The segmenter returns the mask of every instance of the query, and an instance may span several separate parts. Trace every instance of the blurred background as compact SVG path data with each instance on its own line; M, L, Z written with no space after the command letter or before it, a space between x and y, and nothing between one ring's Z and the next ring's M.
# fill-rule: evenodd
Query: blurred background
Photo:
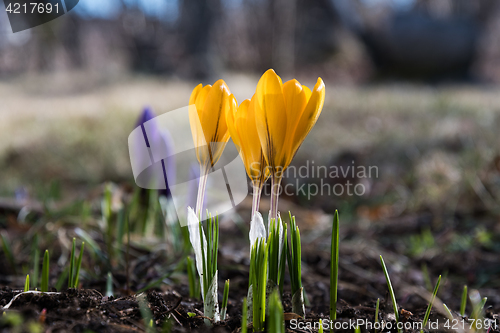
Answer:
M384 249L409 256L436 273L446 270L457 274L457 284L467 282L477 287L499 288L491 277L499 273L498 256L500 249L500 137L500 2L495 0L161 0L81 0L74 10L60 18L32 29L12 34L4 9L0 5L0 210L13 213L29 201L33 211L66 206L77 200L99 199L107 180L131 193L135 189L128 154L127 140L144 107L150 107L157 115L187 105L192 88L199 83L209 84L222 77L240 102L251 97L261 73L273 67L284 80L295 78L311 88L319 75L326 81L326 100L322 115L292 163L297 167L314 160L317 165L351 165L378 166L378 178L360 179L348 176L330 181L363 183L368 191L361 196L282 197L279 208L302 216L299 226L314 229L318 221L326 221L323 227L329 229L329 214L339 208L343 222L356 222L344 238L373 237ZM15 224L16 218L6 214L0 216L0 228ZM491 291L489 301L500 305L499 294ZM263 199L262 211L267 210L267 199ZM241 207L248 210L250 200Z
M494 0L314 0L213 0L207 1L185 0L82 0L74 10L60 19L15 34L11 32L5 10L0 13L0 194L7 196L22 188L33 195L56 180L62 188L76 189L108 180L120 182L132 180L126 141L143 108L148 106L160 114L186 105L192 88L200 82L207 85L222 77L240 102L252 95L259 77L267 68L273 68L286 80L294 78L312 87L319 75L327 82L327 102L319 122L294 161L297 167L309 159L326 166L354 161L358 164L379 166L380 176L369 190L379 199L390 191L400 200L412 200L421 195L416 204L444 209L443 203L466 189L485 202L495 202L498 188L488 189L498 170L498 83L500 79L500 4ZM324 198L305 203L331 211L340 198ZM351 211L365 198L346 198Z

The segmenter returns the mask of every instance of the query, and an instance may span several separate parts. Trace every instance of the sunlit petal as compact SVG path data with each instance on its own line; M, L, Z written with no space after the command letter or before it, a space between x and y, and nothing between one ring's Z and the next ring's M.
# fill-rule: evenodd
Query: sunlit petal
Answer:
M325 86L321 78L319 78L313 90L310 98L298 122L293 138L293 145L291 159L293 157L307 135L312 128L315 124L322 110L324 104L325 94Z
M202 84L200 83L194 88L191 94L189 102L189 105L195 104L196 100L197 97L202 88Z
M202 114L206 99L208 95L211 90L212 86L211 85L207 85L201 89L200 90L197 94L195 104L198 111L198 113L200 116L200 121L201 119L201 114Z
M302 86L304 93L305 91L306 97L307 102L310 98L312 93L310 89L307 86L303 85Z
M229 133L226 121L226 110L235 111L238 103L223 80L219 80L212 86L208 85L203 87L199 85L194 89L191 95L189 111L190 123L198 160L204 168L211 168L216 164L222 153L229 138Z
M257 130L266 161L273 169L283 165L283 155L281 150L286 140L287 121L286 116L285 101L283 95L281 80L273 70L267 70L259 81L257 86L256 95L255 111L257 123Z

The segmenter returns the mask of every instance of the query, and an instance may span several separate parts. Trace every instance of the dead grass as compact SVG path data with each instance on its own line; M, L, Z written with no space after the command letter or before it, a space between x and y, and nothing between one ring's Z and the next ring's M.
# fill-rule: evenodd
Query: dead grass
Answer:
M142 108L148 104L159 114L184 106L195 83L139 77L118 78L106 81L87 77L58 75L25 78L10 82L0 82L0 165L2 169L0 176L0 193L10 193L17 187L56 179L79 183L131 179L131 172L128 154L127 139ZM298 159L307 158L322 162L328 162L333 155L345 150L353 151L378 149L384 151L404 146L411 147L423 142L461 141L480 151L485 158L493 158L498 152L498 139L500 96L498 89L472 86L446 86L434 88L424 86L390 85L362 87L346 86L332 86L327 83L327 99L320 120L300 149ZM223 75L239 102L251 96L258 78L244 75Z

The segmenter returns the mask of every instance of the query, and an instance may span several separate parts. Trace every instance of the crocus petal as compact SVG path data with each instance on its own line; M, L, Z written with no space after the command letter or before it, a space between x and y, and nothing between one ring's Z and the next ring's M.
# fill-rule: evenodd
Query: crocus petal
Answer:
M218 80L209 91L204 104L201 119L207 142L219 142L227 131L227 127L225 119L225 110L229 105L229 99L230 93L227 86L223 80Z
M226 111L226 121L229 132L232 139L236 146L240 147L241 145L240 141L241 141L239 134L236 127L235 120L236 116L240 115L241 110L246 109L248 108L248 104L251 102L248 99L243 101L240 105L237 110L236 115L235 114L233 109L231 108L227 108Z
M188 207L187 221L190 240L195 253L195 258L197 270L200 278L200 283L202 296L204 300L205 293L203 289L203 267L202 254L200 234L199 224L199 220L194 211L191 207ZM202 229L203 243L203 248L207 250L207 244L204 232Z
M193 137L193 141L195 146L197 158L200 164L204 164L208 157L207 148L207 144L205 138L204 132L202 127L200 119L199 114L196 108L196 105L193 104L188 107L189 116L191 131Z
M286 106L287 122L287 132L290 138L292 138L291 133L295 133L298 123L305 108L307 103L307 98L303 88L297 80L293 79L294 80L287 81L283 86L283 90L285 101ZM294 141L292 139L288 139L285 146L283 148L284 154L288 155L286 160L291 161L292 150L294 145ZM282 167L288 167L289 162Z
M226 122L226 109L236 110L237 106L236 100L223 80L219 80L213 86L207 85L203 87L199 84L193 91L190 98L189 114L191 129L196 149L197 159L204 169L208 169L212 167L216 164L222 153L229 138L229 134Z
M309 101L310 98L312 93L310 89L307 86L303 85L302 86L304 93L305 91L307 101Z
M294 123L293 121L288 121L295 118L299 118L307 103L307 96L299 82L294 79L286 82L283 86L283 92L285 100L287 122Z
M196 102L197 97L199 93L202 89L203 88L201 83L194 88L191 94L189 102L189 105L195 104Z
M319 78L313 90L310 98L298 122L293 138L293 144L292 153L290 158L294 158L293 157L307 135L315 124L322 110L324 104L325 94L325 86L321 78Z
M256 107L257 99L255 95L252 98L248 107L247 114L245 119L246 125L241 124L241 128L244 129L245 135L245 146L248 152L247 172L250 178L254 181L265 182L270 175L270 171L267 164L259 137L257 126L256 111Z
M252 218L250 225L249 240L250 238L250 249L254 245L259 238L264 238L262 239L266 240L266 231L262 216L259 212L256 212Z
M286 133L287 125L285 103L283 95L281 80L271 68L263 74L258 83L256 92L257 102L255 106L255 111L257 122L257 129L263 152L267 163L273 168L279 167L283 165L281 150L286 140Z
M207 85L204 87L197 93L195 102L196 108L200 117L200 121L201 120L201 116L203 112L205 103L208 95L213 87L211 85Z

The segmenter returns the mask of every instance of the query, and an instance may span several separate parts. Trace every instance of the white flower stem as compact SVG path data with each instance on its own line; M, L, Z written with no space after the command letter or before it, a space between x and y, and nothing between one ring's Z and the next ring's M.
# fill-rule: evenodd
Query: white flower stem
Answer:
M259 211L259 207L261 196L262 189L263 185L262 182L254 182L253 185L253 199L251 216L253 219L254 214Z
M196 207L196 214L200 221L203 220L202 216L202 212L204 203L206 186L208 173L208 168L201 166L200 169L199 187L198 188Z
M278 201L280 185L282 177L279 177L275 175L274 174L271 178L271 195L270 204L271 208L270 213L269 220L278 218L277 217L278 207Z

